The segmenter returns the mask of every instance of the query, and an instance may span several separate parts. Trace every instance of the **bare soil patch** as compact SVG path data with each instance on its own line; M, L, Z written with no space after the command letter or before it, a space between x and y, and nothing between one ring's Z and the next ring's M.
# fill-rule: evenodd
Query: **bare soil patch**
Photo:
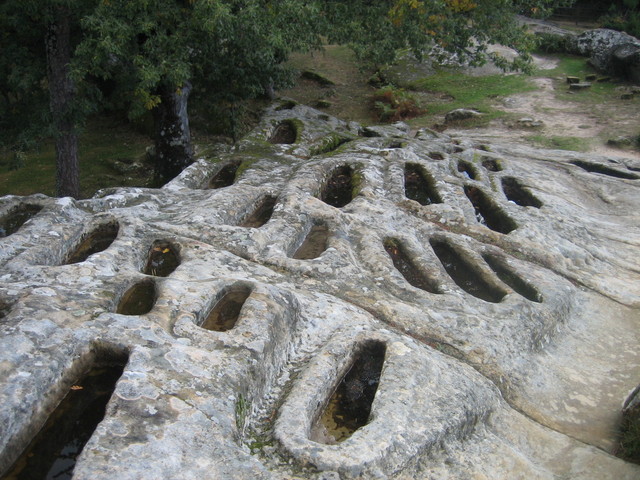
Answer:
M510 114L507 118L501 118L491 122L487 127L467 129L463 128L449 129L446 133L454 135L468 135L491 139L491 138L531 143L532 138L546 137L552 140L548 146L553 147L553 138L562 137L574 137L578 142L582 139L582 150L607 156L622 156L640 159L640 153L637 149L629 148L623 149L607 144L608 140L620 137L637 138L640 133L640 96L635 96L630 99L621 99L623 94L630 86L620 81L606 101L590 98L590 91L570 93L565 78L561 76L546 77L542 69L531 81L536 85L536 91L516 94L498 100L496 107ZM552 65L547 58L543 64L548 67ZM567 99L571 94L575 99Z

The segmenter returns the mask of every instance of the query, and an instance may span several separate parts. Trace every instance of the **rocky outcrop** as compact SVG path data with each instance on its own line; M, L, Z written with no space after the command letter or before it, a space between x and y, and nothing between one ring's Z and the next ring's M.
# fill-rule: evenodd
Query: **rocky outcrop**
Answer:
M74 468L74 479L270 479L387 478L392 479L639 478L640 467L610 455L616 447L620 405L638 382L640 281L638 214L640 171L638 162L450 138L424 129L411 136L405 124L365 129L289 101L271 107L258 127L229 152L196 162L162 189L123 188L104 190L90 200L54 199L40 195L0 198L3 237L0 242L0 470L8 469L67 393L97 390L107 402L103 420L91 431ZM341 423L355 405L367 411L366 420ZM330 413L338 395L350 402L337 416ZM308 242L316 242L312 255L295 255ZM110 380L99 388L91 385L106 372ZM59 446L63 435L48 434Z
M448 112L445 116L445 123L449 124L470 119L481 117L483 113L476 111L478 110L463 108L459 108Z
M572 52L589 57L590 61L595 68L607 74L630 79L634 81L640 81L640 40L623 32L606 29L593 29L573 37L569 43L569 47Z
M612 74L640 83L640 42L637 41L633 43L624 43L613 48L611 52L611 70Z

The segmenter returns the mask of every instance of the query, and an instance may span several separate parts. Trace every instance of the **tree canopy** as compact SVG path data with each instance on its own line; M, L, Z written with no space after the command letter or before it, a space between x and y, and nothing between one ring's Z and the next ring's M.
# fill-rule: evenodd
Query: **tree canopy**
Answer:
M173 177L190 163L192 154L189 144L188 126L179 111L185 107L190 85L196 84L214 98L231 102L262 95L268 86L280 87L291 78L283 63L292 51L309 49L321 44L317 26L318 11L315 3L292 0L266 1L149 0L133 2L126 0L104 0L80 22L86 36L76 51L75 76L79 79L91 75L115 82L117 97L126 99L131 117L139 116L149 109L156 114L156 151L162 167L159 174L167 179Z
M399 51L409 49L418 58L433 56L441 60L449 59L453 56L460 62L481 64L491 59L505 69L516 70L526 69L530 64L529 52L534 46L532 38L523 26L518 24L516 14L522 13L531 16L545 16L558 6L571 4L574 0L391 0L384 1L354 0L349 2L329 1L321 2L329 26L327 36L331 42L350 44L359 58L380 65L391 62ZM515 49L520 55L510 61L487 52L488 44L500 44Z
M192 85L214 98L230 102L255 97L288 84L292 77L285 63L291 52L319 48L323 42L349 44L361 59L378 65L391 62L400 49L412 51L416 56L456 57L460 61L482 63L488 59L487 44L498 43L515 48L521 55L513 61L493 58L503 68L526 68L531 39L515 20L514 13L541 15L560 4L571 4L569 0L314 0L5 0L0 8L0 47L4 51L0 65L0 84L4 94L0 102L0 126L7 126L13 143L29 137L28 126L48 124L59 139L73 134L88 106L99 107L99 100L127 109L131 118L152 111L156 125L155 141L160 174L169 179L190 163L192 155L186 102ZM26 121L25 108L38 119ZM59 154L63 163L70 150ZM48 112L41 106L48 97ZM65 40L58 45L51 39Z

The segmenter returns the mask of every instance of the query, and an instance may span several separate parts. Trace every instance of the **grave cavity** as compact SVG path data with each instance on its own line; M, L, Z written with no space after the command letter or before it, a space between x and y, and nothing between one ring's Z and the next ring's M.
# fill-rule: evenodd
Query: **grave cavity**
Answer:
M323 224L314 224L300 246L293 255L292 258L302 260L310 260L318 257L326 250L329 234L329 230L327 226Z
M426 291L430 293L440 293L438 286L421 271L414 263L407 254L403 245L400 241L394 238L388 238L383 243L385 250L391 258L395 268L399 271L408 283L415 287Z
M484 279L482 274L479 269L471 260L460 254L446 241L437 239L429 239L434 252L440 261L448 275L458 286L466 292L482 300L493 303L499 303L506 294L506 292L499 289L492 285Z
M478 176L478 174L474 166L469 163L465 161L460 160L457 164L457 171L461 173L464 176L469 179L476 180Z
M96 253L106 250L116 238L119 231L119 223L112 221L98 226L88 233L82 236L80 241L67 257L63 264L73 264L83 262L90 256Z
M570 163L588 172L593 173L597 173L607 175L616 178L629 179L634 180L640 178L640 176L636 174L611 168L604 165L584 161L580 160L575 160Z
M77 458L99 424L104 418L107 405L128 360L128 354L106 349L102 347L102 351L89 353L90 359L82 358L79 362L88 364L75 379L63 398L41 428L36 424L33 430L39 431L12 466L2 478L11 479L17 478L32 479L68 479L72 477Z
M277 199L276 197L269 195L262 198L258 203L256 208L244 219L240 225L241 227L250 228L259 228L268 222L272 216Z
M180 258L178 253L178 249L172 242L165 240L157 240L153 242L147 256L147 261L142 271L143 274L164 277L170 275L180 264Z
M352 201L353 197L353 170L349 165L344 165L334 169L331 174L320 196L321 200L328 204L337 208L342 208Z
M0 219L0 238L11 235L17 231L30 219L42 210L42 206L34 204L22 204L10 211Z
M494 172L502 171L503 169L499 161L493 158L487 156L483 156L481 159L481 164L485 169L489 171Z
M10 312L12 307L12 303L10 301L0 298L0 319L5 318Z
M356 431L368 423L372 406L379 383L386 352L386 346L384 342L376 341L368 341L359 346L347 372L340 380L336 388L316 422L313 432L323 432L323 435L310 439L323 443L339 443L347 439Z
M249 286L242 284L236 284L224 289L223 289L213 307L201 323L200 327L208 330L220 332L225 332L234 328L240 316L243 305L251 294L252 290Z
M406 163L404 170L404 180L405 196L410 199L416 201L422 205L426 205L443 203L441 198L435 186L435 180L421 165L413 163Z
M241 162L235 161L226 164L212 177L208 184L208 189L217 189L226 187L231 186L235 182L236 174Z
M483 258L501 281L513 289L518 294L529 300L540 304L543 300L542 294L533 286L520 277L513 268L509 266L506 260L495 255L489 254L483 254Z
M464 190L465 194L473 206L475 211L476 218L478 222L494 231L505 234L509 233L517 228L517 224L493 202L493 200L479 188L474 186L465 185Z
M273 144L293 144L297 141L298 131L294 121L290 120L285 120L277 125L268 141Z
M502 189L507 199L517 204L517 205L525 207L530 206L537 208L539 208L544 204L537 198L515 178L511 177L504 177L501 179Z
M120 300L116 309L116 313L126 315L143 315L149 313L153 307L157 299L157 291L155 282L150 279L145 279L136 283L124 292Z

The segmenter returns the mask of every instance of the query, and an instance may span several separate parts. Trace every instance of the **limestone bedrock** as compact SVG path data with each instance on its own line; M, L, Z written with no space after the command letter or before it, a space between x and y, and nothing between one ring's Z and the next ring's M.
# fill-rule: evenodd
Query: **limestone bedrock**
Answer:
M101 421L83 450L74 469L75 479L280 479L284 478L477 479L640 479L640 466L613 457L622 403L640 381L638 315L640 304L640 165L632 160L460 140L423 129L411 136L405 124L361 128L300 105L280 101L267 110L261 124L229 152L199 160L162 189L122 188L105 190L88 200L55 199L40 195L0 198L0 218L7 218L28 204L43 207L13 233L0 240L0 471L9 468L86 366L110 355L128 359ZM362 344L384 344L386 353L368 423L342 442L318 441L318 420ZM223 332L200 327L216 304L232 291L250 292L233 327ZM144 280L150 289L150 311L133 315L116 313L126 291ZM314 259L292 258L315 224L327 227L326 249ZM82 262L66 263L73 250L96 231L110 231L114 236ZM441 202L423 205L408 197L404 173L409 163L413 189L421 178ZM217 172L231 164L239 164L234 183L222 188L206 189ZM258 227L241 226L268 196L277 199ZM170 250L180 265L165 276L159 276L163 252ZM283 122L296 132L284 143L275 143L273 133ZM331 206L327 190L336 187L347 197L344 207ZM400 272L389 252L400 249L407 260ZM409 273L432 285L430 292L412 285ZM144 270L153 251L153 270Z

